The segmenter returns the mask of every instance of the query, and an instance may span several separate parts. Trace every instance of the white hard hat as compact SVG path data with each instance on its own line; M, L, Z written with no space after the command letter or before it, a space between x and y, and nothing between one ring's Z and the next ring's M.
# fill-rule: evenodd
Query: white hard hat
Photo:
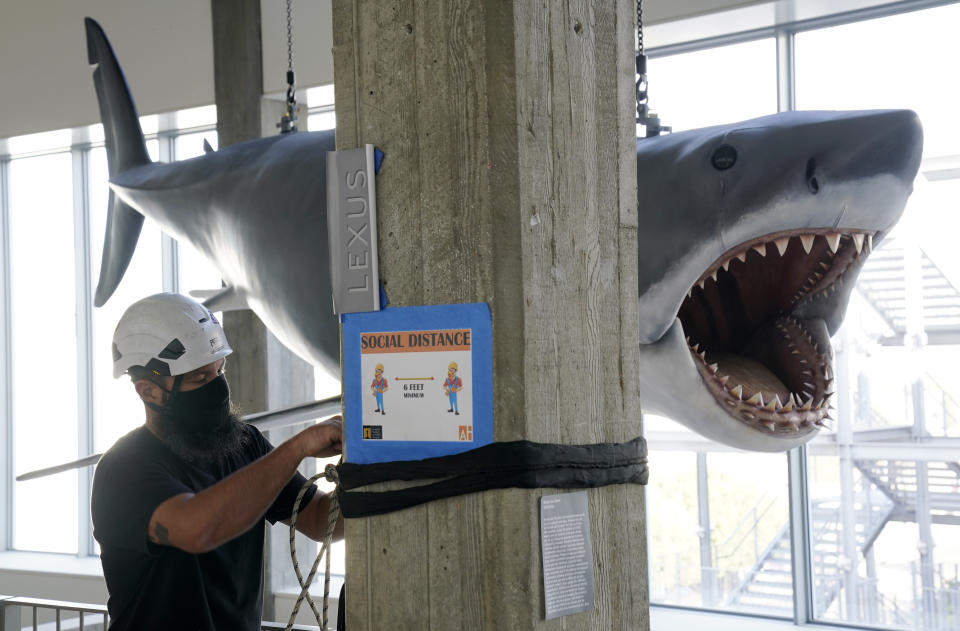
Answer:
M114 377L118 378L134 367L142 367L159 376L174 376L183 374L206 365L230 354L232 350L227 341L222 327L213 314L201 304L183 295L172 293L160 293L140 300L129 307L120 319L114 333L112 346Z

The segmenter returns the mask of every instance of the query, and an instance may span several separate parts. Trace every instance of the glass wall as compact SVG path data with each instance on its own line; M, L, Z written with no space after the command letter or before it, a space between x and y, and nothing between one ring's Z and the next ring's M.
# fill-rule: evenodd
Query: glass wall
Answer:
M834 444L811 447L810 513L814 580L814 614L819 619L913 629L960 629L960 544L960 452L944 461L928 452L953 447L952 439L960 434L960 380L953 360L960 349L960 256L950 236L960 227L960 171L950 178L949 164L960 168L960 122L955 112L960 86L935 70L956 54L955 30L960 21L960 6L956 4L796 34L796 96L798 108L812 109L908 108L917 112L924 128L923 165L902 220L879 246L862 273L857 296L839 338L843 349L836 366L846 368L847 386L838 401L838 423Z
M644 414L644 430L649 436L651 477L647 488L651 602L766 614L791 617L793 593L790 570L788 495L785 460L781 454L738 453L710 443L668 418ZM654 57L648 61L650 105L664 124L680 131L763 116L777 112L777 70L776 41L771 37L666 57ZM656 436L670 437L671 449L662 451Z
M960 442L960 381L955 363L960 344L960 253L954 244L960 221L960 120L953 111L960 100L960 83L948 78L960 7L960 3L857 20L856 15L771 29L771 38L654 58L648 63L651 107L675 130L734 121L774 111L778 84L792 90L779 95L784 104L792 92L797 109L831 110L905 108L917 111L926 135L921 168L902 220L875 247L852 294L843 327L834 335L835 421L802 450L807 459L808 489L787 488L788 464L782 456L738 453L704 440L665 419L645 415L645 429L651 450L651 477L647 487L651 598L653 603L794 618L797 598L793 572L812 601L812 610L800 603L801 620L901 629L960 629ZM794 568L791 557L789 502L798 503L809 527L800 538L809 547L810 567ZM793 56L778 65L788 75L776 77L776 51Z
M12 392L13 434L13 470L25 471L77 458L78 445L77 395L78 387L76 293L72 163L69 151L10 160L9 168L10 198L9 216ZM78 538L77 521L61 517L77 513L79 493L76 472L55 479L50 478L23 483L15 490L13 545L19 549L77 553Z
M140 235L137 249L115 293L103 308L93 309L90 302L99 277L109 196L107 160L101 125L84 129L37 134L8 139L9 160L0 164L8 190L0 196L0 210L6 213L9 296L5 297L10 319L9 395L12 416L2 422L11 424L11 477L105 451L117 438L143 423L143 407L127 379L113 379L110 343L114 328L124 309L139 298L165 290L213 289L220 286L219 274L188 245L178 245L147 218ZM85 554L96 550L89 536L87 486L92 469L87 468L12 484L13 510L3 514L11 529L8 544L14 550ZM151 159L187 157L201 153L203 136L216 148L215 109L208 106L166 117L202 131L161 130L158 116L141 118Z
M120 437L143 423L143 407L127 378L113 379L110 343L115 326L126 307L140 298L161 291L191 292L221 288L220 273L190 243L176 242L146 218L133 258L114 294L103 307L93 309L90 302L99 277L109 199L108 172L102 125L82 129L52 132L7 139L7 155L0 155L0 210L5 216L8 269L4 269L11 291L5 302L10 315L9 385L0 385L11 401L11 414L2 419L13 437L12 445L2 445L11 461L3 479L105 451ZM13 505L0 514L9 535L0 548L84 556L100 552L89 529L89 482L93 469L89 467L32 481L11 482ZM217 149L216 108L208 106L165 115L140 118L151 160L183 160L203 155L205 141ZM303 125L315 130L333 128L332 86L307 91L310 108ZM274 588L298 591L287 557L278 553L273 559ZM339 394L339 380L317 374L317 398ZM333 573L344 574L343 543L333 546ZM275 535L286 544L287 532L276 529Z

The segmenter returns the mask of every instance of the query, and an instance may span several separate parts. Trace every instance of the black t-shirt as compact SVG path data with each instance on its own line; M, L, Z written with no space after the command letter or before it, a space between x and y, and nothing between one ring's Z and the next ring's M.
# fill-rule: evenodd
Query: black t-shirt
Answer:
M245 426L250 438L241 452L221 463L196 465L179 458L143 425L120 439L100 460L94 478L92 492L92 514L94 534L101 547L101 561L109 594L108 609L112 622L110 630L219 631L259 630L261 622L263 545L265 525L263 520L245 533L205 554L193 555L174 547L153 544L148 538L149 521L155 509L168 498L184 493L197 493L269 452L273 448L255 427ZM281 492L263 517L272 523L291 517L296 496L307 479L297 473ZM300 504L305 507L317 489L311 488Z

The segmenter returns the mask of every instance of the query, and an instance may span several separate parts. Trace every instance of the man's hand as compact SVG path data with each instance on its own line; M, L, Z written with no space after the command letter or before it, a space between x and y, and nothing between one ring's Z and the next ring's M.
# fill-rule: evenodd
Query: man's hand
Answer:
M304 457L314 457L323 458L339 455L343 450L342 417L338 415L320 423L311 426L299 433L295 438L300 443Z

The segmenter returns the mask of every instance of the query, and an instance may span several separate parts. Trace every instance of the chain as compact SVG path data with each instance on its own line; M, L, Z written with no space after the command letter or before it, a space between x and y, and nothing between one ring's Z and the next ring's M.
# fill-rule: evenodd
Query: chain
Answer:
M286 17L287 39L288 70L288 71L293 72L292 47L292 0L286 0Z
M646 124L646 120L648 116L648 101L646 67L646 57L644 53L642 19L642 0L636 0L637 14L637 37L638 47L636 57L636 73L637 77L636 86L637 118L638 123Z
M671 132L671 127L662 125L658 116L649 108L649 88L646 67L646 57L644 53L642 5L642 0L636 0L637 12L637 42L636 71L637 79L636 83L637 123L646 127L646 137L656 136L663 132Z
M644 55L643 29L642 6L642 0L637 0L637 25L638 47L638 55Z
M293 65L292 15L292 0L286 0L287 55L288 57L288 68L286 74L287 89L286 98L286 110L277 126L280 128L281 133L286 133L298 130L296 124L297 120L296 113L295 84Z

